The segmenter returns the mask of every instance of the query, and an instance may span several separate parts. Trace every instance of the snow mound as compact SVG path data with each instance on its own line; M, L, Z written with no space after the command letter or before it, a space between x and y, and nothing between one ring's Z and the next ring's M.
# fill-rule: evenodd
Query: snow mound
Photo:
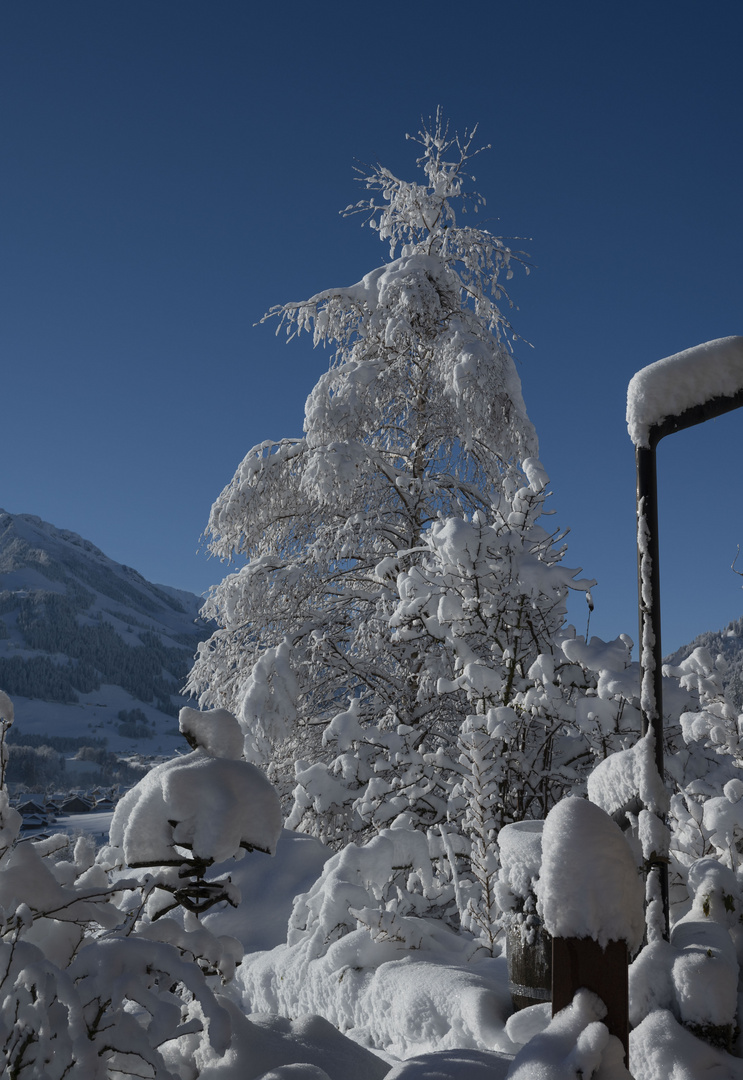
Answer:
M237 908L229 906L213 909L202 918L202 923L217 936L228 935L239 939L246 953L269 949L284 943L295 897L309 890L319 876L332 852L314 837L284 829L272 859L245 859L236 863L232 859L216 865L212 869L213 876L229 875L242 898Z
M700 1026L735 1024L739 968L735 947L728 928L738 924L736 902L738 890L735 873L712 858L702 858L690 867L688 882L693 901L690 911L676 922L671 933L671 945L678 951L673 963L672 976L680 1020Z
M632 1080L624 1064L624 1050L618 1038L611 1035L602 1020L606 1015L606 1007L596 995L582 988L577 993L571 1004L554 1016L546 1029L532 1038L518 1053L508 1074L508 1080L573 1080L577 1077L595 1077L604 1080Z
M649 1014L630 1034L630 1063L633 1075L643 1080L696 1080L706 1076L711 1080L743 1080L743 1061L711 1046L697 1038L680 1025L669 1010L656 1010Z
M461 1050L451 1050L432 1053L411 1058L397 1066L386 1075L386 1080L504 1080L513 1058L493 1051Z
M513 1051L513 1045L503 1031L506 1019L512 1009L505 957L467 963L465 956L444 958L433 950L381 963L378 967L362 966L363 957L350 955L352 946L359 943L361 931L338 942L342 955L332 948L324 956L310 959L306 941L298 946L281 945L271 951L246 956L235 977L245 1007L294 1016L309 1012L322 1013L333 1025L364 1045L379 1048L399 1059L445 1050L465 1049Z
M199 746L212 756L236 760L242 759L243 754L244 738L241 727L233 715L224 709L216 709L204 712L185 706L179 713L179 728L189 743L195 750Z
M247 847L273 853L282 827L282 815L279 799L272 785L258 768L246 762L211 757L206 751L198 750L186 756L169 761L153 769L119 801L111 821L110 839L113 846L122 848L129 866L158 864L174 859L174 845L190 847L196 857L217 861L228 859Z
M654 732L650 731L631 747L616 751L598 763L589 775L587 783L588 798L612 817L622 811L629 809L635 812L643 805L662 813L667 809L668 795L655 765Z
M351 1041L320 1016L304 1015L291 1019L261 1014L244 1015L234 1003L225 998L221 1001L230 1013L233 1035L230 1047L221 1058L209 1047L200 1047L193 1058L201 1080L286 1080L381 1080L390 1067L371 1052Z

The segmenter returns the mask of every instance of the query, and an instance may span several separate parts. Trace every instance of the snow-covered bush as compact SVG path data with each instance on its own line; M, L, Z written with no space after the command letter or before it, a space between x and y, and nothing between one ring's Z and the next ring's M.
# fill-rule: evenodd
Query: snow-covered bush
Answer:
M418 657L419 723L392 724L389 715L363 720L361 699L355 698L327 724L322 738L330 760L298 760L291 827L313 828L325 839L338 842L343 836L362 838L388 826L400 814L443 846L444 858L434 861L438 884L453 889L462 925L476 932L491 951L499 928L492 884L497 867L495 836L507 822L543 816L566 791L573 790L596 759L632 737L627 723L640 719L619 685L630 661L628 639L611 646L594 640L581 650L565 624L565 601L569 587L586 590L592 582L580 581L560 563L562 552L537 521L545 498L543 469L532 458L526 464L534 487L521 487L511 499L502 496L492 525L478 512L473 519L441 518L424 533L412 564L406 552L376 569L381 581L395 572L396 605L390 620L394 642L403 643ZM602 681L596 669L610 662L617 670ZM453 716L451 706L459 701L463 711Z
M193 749L189 755L178 756L155 767L119 801L110 826L110 845L102 854L109 867L125 866L134 870L149 869L157 871L146 876L147 914L155 920L178 906L197 916L223 900L233 904L239 902L228 876L207 881L208 867L256 849L270 854L274 851L282 828L282 815L278 796L263 772L243 759L243 735L235 718L224 709L203 713L185 707L179 714L180 729Z
M728 1043L736 1020L739 966L730 929L740 927L740 903L739 886L733 873L714 859L704 859L694 863L689 872L689 884L693 899L690 911L676 922L671 933L671 944L678 952L673 964L672 977L680 1020L691 1030L703 1035L711 1029L727 1029Z
M452 900L453 888L441 890L434 879L431 864L431 855L426 835L399 819L392 828L384 829L364 845L349 844L326 863L322 874L310 891L296 899L288 931L288 945L307 939L310 956L324 955L333 944L349 934L356 935L352 949L369 949L368 942L385 946L385 957L395 956L402 949L417 949L431 933L444 933L441 928L415 916L427 913L432 905ZM351 942L345 942L344 949L351 947Z
M185 1077L177 1046L184 1036L209 1043L217 1054L223 1054L230 1042L230 1017L215 997L198 965L185 958L176 946L144 937L117 902L137 892L139 882L122 877L112 886L105 865L96 860L95 844L85 836L73 841L63 833L39 842L17 842L21 816L9 805L5 785L0 788L0 1039L8 1076L46 1080L107 1080L112 1076L149 1076L167 1080ZM0 692L0 718L4 734L13 719L12 703ZM4 739L0 740L0 763L7 761Z
M492 810L497 828L512 820L544 816L549 808L576 779L575 761L591 753L577 738L563 738L567 726L575 729L574 680L585 686L585 678L561 651L561 639L567 635L565 602L570 589L588 590L593 581L575 581L576 572L560 565L564 549L555 545L562 538L546 532L539 521L544 508L546 476L538 462L531 458L523 464L531 481L495 506L490 524L478 513L472 521L450 518L439 520L425 533L422 559L397 578L399 600L392 621L398 637L416 645L422 654L438 640L452 658L452 678L438 677L435 689L440 698L465 693L468 712L488 716L487 729L494 742L491 753L499 763ZM434 732L443 741L447 732ZM433 739L429 739L430 750L437 748Z
M723 693L721 675L716 663L705 648L698 647L676 667L663 669L667 675L672 675L689 694L689 702L679 717L681 735L666 763L675 787L670 810L674 877L677 887L685 882L686 869L693 861L712 854L735 871L741 861L738 846L743 839L743 806L740 801L743 790L739 771L743 760L740 741L739 718Z

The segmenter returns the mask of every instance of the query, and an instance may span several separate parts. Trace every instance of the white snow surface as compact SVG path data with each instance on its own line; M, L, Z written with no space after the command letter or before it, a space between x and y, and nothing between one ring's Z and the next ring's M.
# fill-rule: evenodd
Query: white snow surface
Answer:
M571 1004L554 1016L545 1030L535 1036L519 1051L507 1076L509 1080L574 1080L577 1076L596 1080L633 1080L623 1061L624 1050L618 1038L611 1035L603 1021L607 1011L605 1004L595 995L582 988L576 994Z
M241 899L236 909L230 906L217 908L202 917L202 923L216 935L228 935L238 939L247 953L274 948L284 942L295 896L308 891L320 874L325 863L333 852L314 837L284 829L271 859L253 855L238 862L231 859L213 867L210 876L217 878L228 874L239 891Z
M542 860L540 877L537 884L538 906L546 929L554 937L591 937L604 948L612 940L626 940L631 953L636 952L642 941L645 928L643 886L633 853L619 826L599 807L584 799L572 797L559 802L546 817L542 841Z
M628 387L626 419L630 436L636 446L649 447L649 429L659 424L667 417L678 415L688 409L718 397L732 397L743 389L743 336L732 336L710 341L665 358L643 368L633 376Z
M511 1014L506 1024L506 1033L513 1043L520 1047L524 1045L547 1028L552 1018L552 1004L550 1000L521 1009Z
M290 1019L282 1016L259 1014L246 1016L230 1001L224 1003L229 1010L233 1028L232 1043L225 1055L220 1057L209 1048L199 1048L193 1063L199 1068L199 1080L382 1080L389 1067L383 1060L345 1037L319 1015L305 1015Z
M442 1050L464 1049L493 1050L512 1054L515 1048L505 1033L505 1021L512 1008L508 987L505 957L468 964L464 954L446 956L445 951L410 951L400 959L385 959L384 946L371 942L361 930L336 941L324 956L312 958L305 941L298 946L281 945L270 951L246 957L234 980L242 992L243 1007L285 1015L319 1012L357 1041L401 1059ZM379 953L377 965L373 953Z
M191 745L196 744L212 756L236 760L241 760L243 753L244 737L240 725L233 715L223 708L205 711L184 707L179 711L179 728L189 741Z
M651 729L631 747L611 753L593 769L587 780L588 798L610 815L631 806L636 799L656 813L666 813L668 804L668 794L656 768L654 735Z
M651 1012L630 1034L630 1059L633 1075L641 1080L718 1080L743 1080L743 1061L719 1050L696 1038L680 1024L669 1010L659 1009Z
M691 865L688 882L693 898L691 910L676 922L671 933L671 944L676 951L672 969L672 979L679 1016L682 1021L702 1026L735 1024L739 969L735 946L728 928L737 924L734 899L737 890L735 874L712 858L703 858Z
M412 1058L396 1066L386 1076L385 1080L504 1080L512 1063L511 1057L497 1052L458 1049L450 1051L441 1051Z
M278 796L262 772L248 762L216 758L201 749L155 767L119 801L112 819L110 837L112 845L122 848L128 865L164 863L175 858L174 845L191 847L195 856L219 862L235 855L246 845L273 853L283 822Z

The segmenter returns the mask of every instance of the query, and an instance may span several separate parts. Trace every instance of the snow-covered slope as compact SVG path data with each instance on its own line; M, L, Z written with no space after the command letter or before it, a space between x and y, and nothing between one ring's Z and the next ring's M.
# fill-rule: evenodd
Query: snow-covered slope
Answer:
M720 655L724 658L725 666L721 672L723 685L730 700L739 710L743 710L743 618L730 622L727 627L721 630L702 633L689 644L681 647L664 660L675 667L696 648L701 647L707 648L713 660Z
M0 510L0 686L14 699L16 718L13 734L82 739L114 751L136 751L147 754L169 754L184 745L177 729L177 712L186 701L179 695L199 641L208 635L198 616L201 600L193 594L147 582L136 570L112 561L94 545L73 532L56 528L33 515L13 515Z

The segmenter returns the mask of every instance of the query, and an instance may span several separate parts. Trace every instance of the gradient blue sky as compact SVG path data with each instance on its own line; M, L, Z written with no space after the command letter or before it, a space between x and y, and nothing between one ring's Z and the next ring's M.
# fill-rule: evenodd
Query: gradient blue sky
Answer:
M552 482L555 523L571 528L567 563L598 579L591 631L605 637L636 632L634 458L624 419L627 382L636 370L664 356L715 337L743 333L743 64L743 4L738 0L475 1L457 10L443 2L368 4L186 0L8 0L0 6L0 322L3 440L0 506L72 529L152 580L202 593L224 573L221 564L196 553L211 504L249 447L265 438L301 434L304 399L328 361L307 339L287 345L255 322L271 305L356 280L384 259L386 250L372 233L337 212L361 195L352 175L355 161L380 161L407 178L414 174L414 146L403 138L440 105L458 130L479 121L482 140L494 146L476 162L477 186L487 197L492 232L522 240L536 267L530 277L515 275L513 325L534 347L517 347L524 393ZM665 650L743 615L742 581L729 570L743 533L741 477L743 414L735 413L669 439L659 447ZM583 607L574 614L579 629L586 630Z

